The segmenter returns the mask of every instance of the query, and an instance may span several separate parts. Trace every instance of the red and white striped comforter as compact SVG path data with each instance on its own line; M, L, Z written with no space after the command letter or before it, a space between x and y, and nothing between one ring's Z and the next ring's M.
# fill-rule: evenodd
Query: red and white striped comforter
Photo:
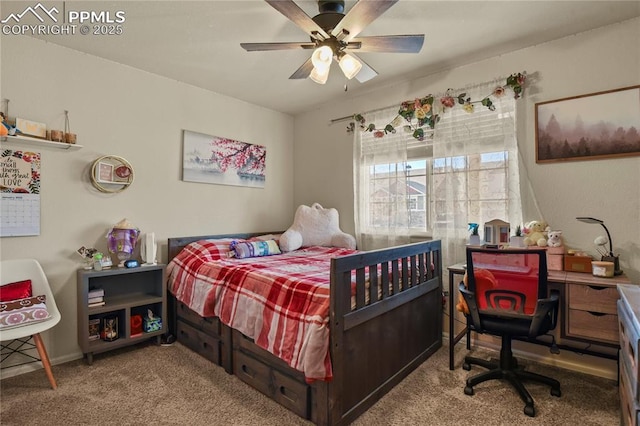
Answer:
M282 359L292 367L304 373L308 381L319 380L328 380L332 378L331 362L329 354L329 333L330 259L356 252L352 250L326 247L309 247L279 255L240 259L230 258L226 256L231 239L197 241L187 246L169 264L167 270L170 291L182 302L203 317L217 316L225 324L253 339L256 344Z

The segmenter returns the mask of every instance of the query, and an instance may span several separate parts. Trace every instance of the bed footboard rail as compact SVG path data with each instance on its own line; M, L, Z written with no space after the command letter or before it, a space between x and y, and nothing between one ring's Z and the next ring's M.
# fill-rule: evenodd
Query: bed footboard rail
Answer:
M366 252L336 258L332 260L330 326L331 333L330 348L334 379L329 385L330 402L328 415L330 424L346 424L352 421L374 403L439 348L442 344L442 276L441 243L437 240Z

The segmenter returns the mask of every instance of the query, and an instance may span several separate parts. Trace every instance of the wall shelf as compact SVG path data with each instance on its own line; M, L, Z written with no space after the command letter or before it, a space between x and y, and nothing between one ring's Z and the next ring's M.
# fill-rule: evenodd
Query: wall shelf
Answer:
M24 143L44 147L48 147L60 149L70 150L76 150L84 147L82 145L51 141L46 140L32 137L24 136L16 135L18 136L4 136L0 137L0 142L7 143Z

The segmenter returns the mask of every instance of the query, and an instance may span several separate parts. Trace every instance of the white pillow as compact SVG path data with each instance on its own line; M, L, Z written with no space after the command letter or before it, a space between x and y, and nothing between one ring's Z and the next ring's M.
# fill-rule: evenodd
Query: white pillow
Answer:
M304 246L321 246L338 247L352 249L356 249L356 241L353 236L341 231L339 227L339 215L337 210L333 208L324 209L319 203L314 203L312 206L300 205L296 211L293 223L289 229L282 234L279 241L280 249L284 252L292 251Z

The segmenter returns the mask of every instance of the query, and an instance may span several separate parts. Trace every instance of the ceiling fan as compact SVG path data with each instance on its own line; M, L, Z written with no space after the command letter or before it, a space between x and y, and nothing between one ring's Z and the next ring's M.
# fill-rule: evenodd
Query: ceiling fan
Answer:
M359 82L363 83L375 77L378 73L352 52L418 53L421 49L424 41L424 35L400 35L357 37L364 28L395 4L399 0L360 0L344 15L344 1L328 1L318 0L319 14L311 18L293 0L264 0L311 36L309 42L242 43L241 47L248 51L263 51L297 49L299 48L313 50L311 57L291 75L289 79L301 79L310 78L321 85L327 82L331 63L335 58L347 79L355 77Z

